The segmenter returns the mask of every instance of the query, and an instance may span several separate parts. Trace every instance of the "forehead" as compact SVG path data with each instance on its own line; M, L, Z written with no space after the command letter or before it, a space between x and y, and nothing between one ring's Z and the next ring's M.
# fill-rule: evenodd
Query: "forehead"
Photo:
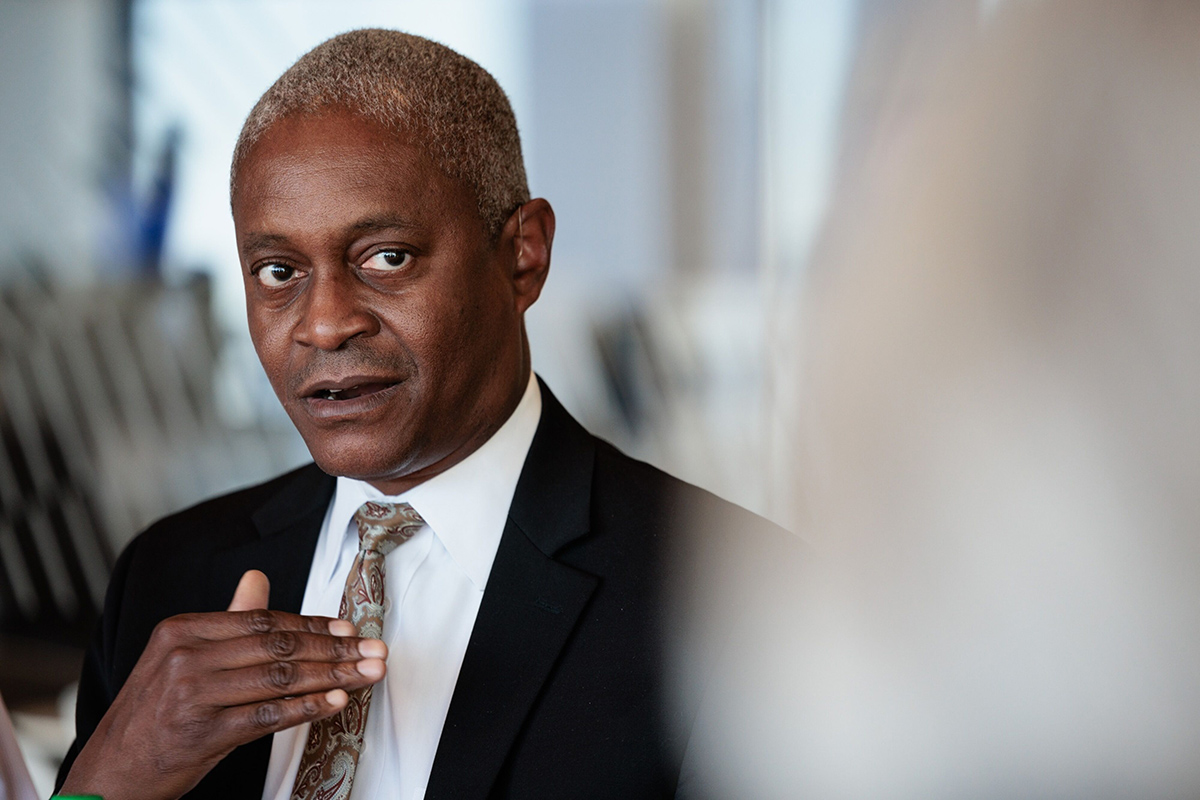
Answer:
M348 213L363 205L382 206L422 216L479 217L473 196L462 183L443 174L418 138L394 131L346 111L332 111L316 115L292 115L279 120L262 134L238 167L233 203L234 218L239 228L252 217L258 223L264 215L308 213L331 219Z

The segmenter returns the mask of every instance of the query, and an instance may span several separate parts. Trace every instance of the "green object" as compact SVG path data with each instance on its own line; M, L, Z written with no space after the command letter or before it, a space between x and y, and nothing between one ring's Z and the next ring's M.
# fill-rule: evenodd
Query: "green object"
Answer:
M103 797L99 795L60 795L56 794L51 797L51 800L103 800Z

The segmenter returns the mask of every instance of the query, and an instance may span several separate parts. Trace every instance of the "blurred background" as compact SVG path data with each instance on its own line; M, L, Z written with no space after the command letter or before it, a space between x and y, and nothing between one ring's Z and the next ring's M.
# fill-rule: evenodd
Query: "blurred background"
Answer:
M730 697L718 727L745 733L711 752L733 797L1196 796L1200 787L1200 491L1200 243L1194 218L1200 209L1200 6L1180 0L263 0L0 0L0 688L39 786L45 788L70 738L71 685L116 552L149 521L215 493L262 479L308 459L272 394L249 343L227 194L228 161L241 123L258 96L303 52L335 33L361 26L395 27L437 39L482 63L508 92L519 119L532 192L553 203L559 220L551 282L528 317L536 369L583 424L635 455L798 531L824 558L792 609L769 615L737 665L748 694Z

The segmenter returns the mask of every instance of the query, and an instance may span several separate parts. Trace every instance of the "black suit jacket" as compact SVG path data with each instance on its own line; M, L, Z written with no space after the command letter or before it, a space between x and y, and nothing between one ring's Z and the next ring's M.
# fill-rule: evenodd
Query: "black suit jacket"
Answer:
M668 702L664 644L685 627L670 592L703 547L694 542L738 536L738 561L751 569L786 539L756 517L625 455L587 433L542 385L543 414L524 466L443 728L426 795L429 800L487 798L654 798L675 796L695 702ZM224 610L243 571L259 568L271 578L271 607L299 612L319 530L336 482L312 464L266 483L203 503L160 521L134 540L117 561L101 624L84 664L77 709L77 738L60 773L60 782L130 673L158 622L178 613ZM271 740L269 736L234 750L187 797L258 800L265 779ZM687 519L727 520L698 537ZM686 670L699 675L706 666L689 662Z

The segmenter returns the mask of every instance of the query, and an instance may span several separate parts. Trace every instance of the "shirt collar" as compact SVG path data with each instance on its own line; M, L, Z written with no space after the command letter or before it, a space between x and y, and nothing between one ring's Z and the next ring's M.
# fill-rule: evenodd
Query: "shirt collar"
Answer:
M340 550L342 540L335 532L343 531L346 536L357 535L351 524L354 512L367 500L409 503L422 517L454 561L481 592L485 587L507 518L517 483L540 419L542 402L538 383L531 371L529 382L517 407L499 430L481 446L456 465L398 496L386 496L366 482L346 477L338 477L329 520L330 546Z

